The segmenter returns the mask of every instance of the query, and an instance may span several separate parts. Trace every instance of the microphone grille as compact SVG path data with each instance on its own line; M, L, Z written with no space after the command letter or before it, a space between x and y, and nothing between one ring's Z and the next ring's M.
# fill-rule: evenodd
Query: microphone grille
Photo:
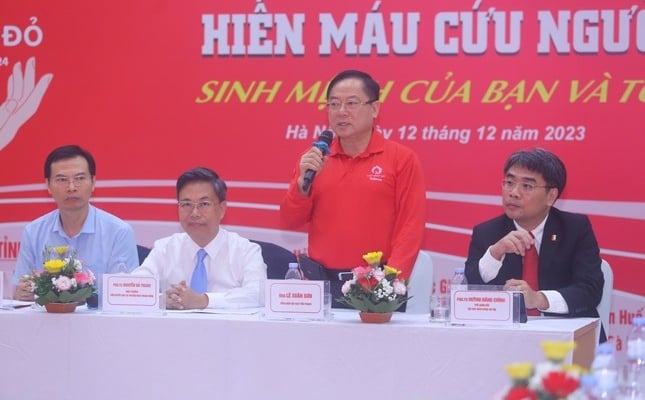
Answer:
M320 136L320 140L324 142L328 145L330 145L333 139L333 132L329 130L326 130L322 132Z

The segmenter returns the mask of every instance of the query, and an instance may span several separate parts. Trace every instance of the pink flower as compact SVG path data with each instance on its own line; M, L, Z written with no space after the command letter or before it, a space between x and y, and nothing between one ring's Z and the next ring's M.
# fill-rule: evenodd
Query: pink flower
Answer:
M82 286L83 285L92 283L91 277L87 273L83 272L75 272L74 275L74 279L76 280L77 284Z
M96 278L92 271L88 268L86 268L86 272L89 277L91 281L91 283L94 283L96 280Z
M368 266L365 267L361 266L353 269L352 271L356 279L367 278L370 273L372 272L372 268Z
M392 284L395 294L400 295L405 295L407 290L405 284L396 278L392 283Z
M62 291L66 291L70 289L73 285L72 281L69 277L62 275L52 281L56 289L62 292Z

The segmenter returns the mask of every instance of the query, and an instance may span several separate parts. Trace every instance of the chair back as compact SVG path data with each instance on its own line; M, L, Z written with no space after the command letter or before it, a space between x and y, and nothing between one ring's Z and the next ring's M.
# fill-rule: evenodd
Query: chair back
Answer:
M264 261L267 266L267 279L284 279L286 272L287 272L289 263L298 261L294 253L285 248L273 243L255 240L250 241L260 245L262 254Z
M431 257L427 252L421 250L419 253L408 282L408 295L413 298L407 301L406 313L423 314L428 314L430 309L430 298L432 294L433 286L433 265Z
M139 264L140 266L151 251L151 249L142 245L138 245L137 243L137 248Z
M604 281L603 292L601 300L597 308L600 318L604 328L607 335L609 335L609 319L611 308L611 302L613 291L613 272L610 265L607 261L603 259L601 265L602 273L603 271Z

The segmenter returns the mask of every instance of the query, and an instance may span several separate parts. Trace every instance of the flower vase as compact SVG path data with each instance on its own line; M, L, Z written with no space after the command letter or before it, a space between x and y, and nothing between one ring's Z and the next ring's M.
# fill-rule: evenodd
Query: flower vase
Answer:
M385 323L390 321L392 317L392 312L381 313L367 312L359 312L359 315L362 322L367 323Z
M47 312L52 313L70 313L74 312L77 306L77 302L65 303L59 303L53 302L51 303L46 303L44 306Z

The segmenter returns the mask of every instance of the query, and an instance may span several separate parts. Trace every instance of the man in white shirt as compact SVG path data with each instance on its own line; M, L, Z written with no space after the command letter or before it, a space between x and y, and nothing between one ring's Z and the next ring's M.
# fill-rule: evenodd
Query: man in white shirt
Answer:
M266 279L266 265L263 260L260 246L237 234L220 227L220 223L226 212L226 184L214 171L203 167L198 167L185 172L178 178L176 186L180 223L185 232L174 234L156 241L150 253L139 268L134 270L132 274L149 274L158 276L163 286L169 285L166 291L166 308L173 309L233 308L246 307L255 307L259 305L259 290L261 282Z

